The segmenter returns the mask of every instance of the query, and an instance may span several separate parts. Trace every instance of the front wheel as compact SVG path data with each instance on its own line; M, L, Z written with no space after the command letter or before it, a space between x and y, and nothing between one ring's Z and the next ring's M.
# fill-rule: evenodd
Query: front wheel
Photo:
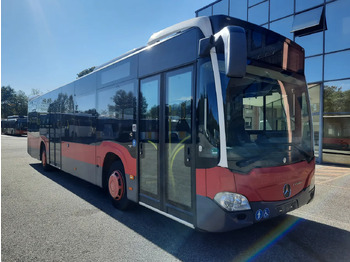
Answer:
M123 210L127 209L130 201L127 199L126 184L124 170L122 163L118 161L113 163L109 170L108 177L108 193L113 205L118 209Z

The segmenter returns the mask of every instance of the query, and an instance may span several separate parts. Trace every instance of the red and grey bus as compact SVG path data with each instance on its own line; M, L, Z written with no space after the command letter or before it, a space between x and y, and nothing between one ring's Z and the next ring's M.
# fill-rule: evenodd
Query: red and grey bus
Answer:
M8 118L1 121L1 130L2 134L11 135L18 135L16 136L26 135L27 133L27 117L25 116L21 116L16 115L12 116L8 116Z
M315 193L313 139L308 92L304 74L304 50L289 39L259 26L227 16L219 16L199 17L171 26L152 35L146 46L132 51L97 68L91 73L53 91L29 101L29 111L28 153L42 162L44 169L52 166L106 189L113 204L120 209L125 209L132 203L137 203L198 230L214 232L233 230L284 214L310 202Z

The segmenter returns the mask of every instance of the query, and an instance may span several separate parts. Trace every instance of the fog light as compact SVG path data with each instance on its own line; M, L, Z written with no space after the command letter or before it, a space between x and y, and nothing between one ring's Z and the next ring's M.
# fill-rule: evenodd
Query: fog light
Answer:
M220 192L215 195L214 200L222 207L228 211L235 211L250 210L251 208L248 199L244 196L236 193L226 192Z

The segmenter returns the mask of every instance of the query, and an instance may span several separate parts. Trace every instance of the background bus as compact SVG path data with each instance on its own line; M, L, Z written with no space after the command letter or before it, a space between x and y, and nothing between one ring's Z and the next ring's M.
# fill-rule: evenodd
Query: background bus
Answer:
M25 116L9 116L8 118L1 121L1 130L2 134L11 135L26 135L27 133L27 117Z
M133 201L191 227L209 231L226 231L242 227L283 214L310 202L314 195L314 161L309 100L304 74L304 53L302 48L288 39L268 30L246 22L226 16L212 16L195 18L172 26L152 35L147 46L132 51L97 68L91 73L51 92L29 101L28 115L29 119L28 154L42 161L43 168L53 166L106 189L113 203L117 208L124 209Z

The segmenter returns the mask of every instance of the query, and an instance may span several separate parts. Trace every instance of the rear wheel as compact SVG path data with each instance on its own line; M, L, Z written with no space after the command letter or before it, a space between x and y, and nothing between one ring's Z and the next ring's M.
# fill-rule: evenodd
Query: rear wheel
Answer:
M130 202L127 198L126 184L124 170L122 163L119 161L112 163L108 173L107 187L109 196L112 202L115 207L121 210L124 210L128 208Z
M50 167L47 160L46 150L44 146L41 153L41 160L42 166L45 171L49 171L50 169Z

